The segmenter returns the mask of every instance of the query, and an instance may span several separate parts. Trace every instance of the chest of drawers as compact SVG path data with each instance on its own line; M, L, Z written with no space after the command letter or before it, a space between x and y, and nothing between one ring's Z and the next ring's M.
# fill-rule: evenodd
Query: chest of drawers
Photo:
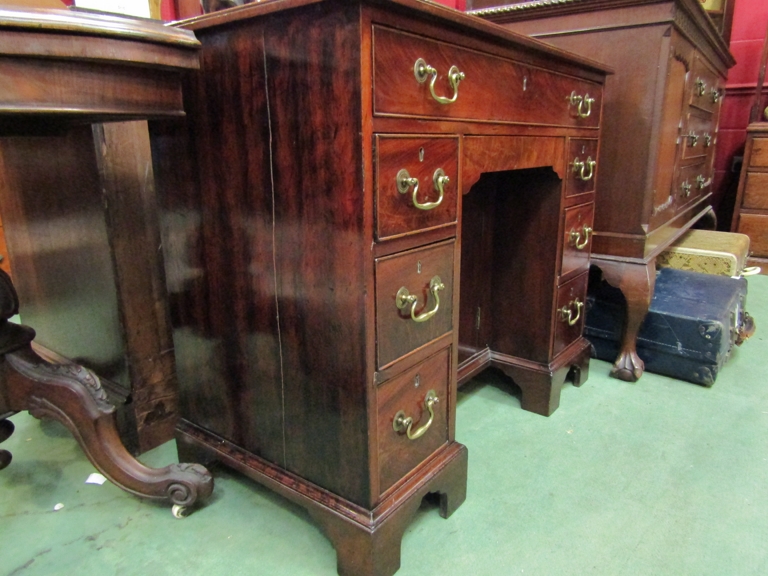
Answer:
M596 189L592 262L601 268L606 280L623 291L628 303L622 347L611 374L626 380L637 380L643 372L643 361L636 355L635 342L638 330L648 310L653 291L656 256L711 210L713 163L726 70L735 63L726 46L698 0L586 0L567 2L472 0L470 12L553 45L602 61L616 70L606 83L604 108L606 129L598 158L600 177Z
M584 378L589 351L581 332L602 99L605 68L437 5L413 1L367 2L265 2L207 15L179 24L195 32L202 45L201 68L185 85L186 121L150 124L162 210L166 268L180 386L178 441L183 458L221 460L306 507L335 544L341 574L390 574L398 568L401 533L425 494L437 491L445 517L465 500L467 451L454 437L458 380L493 363L520 374L524 406L547 414L557 406L560 382L574 365ZM474 321L488 299L482 320Z
M747 138L731 230L746 234L750 237L750 254L747 262L747 266L760 266L764 274L768 268L768 122L752 122L747 128Z

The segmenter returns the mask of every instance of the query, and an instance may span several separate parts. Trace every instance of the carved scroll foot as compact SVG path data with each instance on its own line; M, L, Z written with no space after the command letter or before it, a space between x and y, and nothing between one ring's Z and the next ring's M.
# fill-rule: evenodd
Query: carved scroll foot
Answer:
M37 418L47 417L59 421L69 429L93 465L106 477L123 490L145 498L170 501L174 506L174 516L183 515L183 511L200 499L206 499L213 491L213 480L206 468L198 464L174 464L158 469L149 468L137 461L124 447L117 432L114 406L109 402L98 378L92 371L75 364L52 364L37 355L30 346L36 332L29 327L8 322L9 318L18 313L18 297L9 276L0 269L0 415L27 410ZM10 435L14 427L8 420L0 420L0 442ZM10 463L11 454L0 450L0 469Z
M640 328L648 312L653 294L656 276L654 259L647 263L639 263L623 262L593 258L593 263L602 269L604 279L613 287L620 289L626 300L627 306L624 321L620 351L611 371L611 376L629 382L635 382L641 377L644 371L644 363L637 354L636 348L637 338Z
M0 377L4 386L9 408L14 411L28 410L36 418L51 418L64 424L71 432L93 465L105 476L123 490L145 498L170 501L174 506L185 508L210 495L213 489L213 480L209 472L199 464L174 464L158 469L149 468L140 463L125 449L118 435L114 416L115 408L109 402L96 374L76 364L52 364L39 357L28 344L18 350L6 354L0 364Z

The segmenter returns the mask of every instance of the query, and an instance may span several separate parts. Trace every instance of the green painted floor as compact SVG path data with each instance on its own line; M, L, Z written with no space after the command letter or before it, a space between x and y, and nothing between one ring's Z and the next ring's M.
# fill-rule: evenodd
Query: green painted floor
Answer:
M649 373L634 385L608 378L608 363L593 360L588 381L581 388L565 385L559 409L548 419L522 410L512 388L491 374L483 375L460 390L457 418L457 439L469 448L468 500L446 521L426 502L403 537L401 576L452 575L695 575L768 575L768 310L768 276L750 278L748 306L758 325L756 335L735 353L710 389ZM141 501L110 485L84 484L93 469L64 427L20 414L13 417L17 432L1 446L14 454L12 465L0 472L0 575L263 575L335 575L335 551L303 510L248 480L222 468L215 469L216 487L212 501L181 521L173 518L168 507ZM176 459L172 441L140 458L149 465L162 466Z

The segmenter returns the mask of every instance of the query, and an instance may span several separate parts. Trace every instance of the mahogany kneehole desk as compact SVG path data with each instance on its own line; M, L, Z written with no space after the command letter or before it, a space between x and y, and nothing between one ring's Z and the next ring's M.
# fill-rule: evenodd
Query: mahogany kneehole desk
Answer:
M440 493L441 513L448 517L465 499L467 452L454 438L457 385L489 365L501 367L521 386L523 407L547 415L557 407L561 383L570 371L579 385L586 377L590 349L581 336L605 68L438 5L410 0L327 2L263 2L207 15L178 24L195 32L202 45L200 73L190 75L184 88L186 120L150 125L161 199L166 266L180 384L180 423L177 436L182 457L200 461L221 460L308 509L335 545L341 574L392 574L399 566L401 535L425 493Z

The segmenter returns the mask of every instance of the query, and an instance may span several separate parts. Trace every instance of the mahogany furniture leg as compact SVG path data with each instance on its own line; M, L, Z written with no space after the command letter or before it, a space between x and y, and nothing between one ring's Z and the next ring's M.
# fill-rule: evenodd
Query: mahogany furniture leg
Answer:
M199 500L207 498L213 490L213 480L209 472L199 464L173 464L156 470L143 465L126 450L118 435L115 418L115 407L109 402L98 378L93 372L77 364L53 364L40 357L30 346L36 332L28 327L8 322L8 318L18 312L18 300L9 276L0 269L0 406L5 411L16 412L27 410L36 418L46 417L59 421L69 429L93 465L105 476L122 489L138 496L159 500L168 499L174 506L174 516ZM8 437L14 429L8 420L2 420L0 424L0 442ZM10 454L0 454L0 469L10 462Z
M569 376L573 384L578 387L587 380L590 360L590 347L587 341L582 340L571 352L563 354L564 362L547 366L539 365L532 366L510 363L513 359L497 353L492 353L491 365L501 369L521 390L521 407L525 410L549 417L559 406L561 387Z
M467 448L454 442L440 450L410 481L396 488L373 510L366 509L309 482L183 419L176 428L177 445L181 454L195 457L206 462L217 460L249 477L293 502L305 508L331 542L337 553L337 568L339 576L391 576L399 569L402 536L425 496L431 493L440 494L440 515L446 519L464 502L466 495L467 471Z
M626 300L627 305L620 350L611 372L612 376L628 382L635 382L642 376L644 369L644 364L637 354L636 349L636 343L638 332L649 309L655 283L655 259L643 264L593 258L593 263L601 269L605 280L613 287L620 289Z

